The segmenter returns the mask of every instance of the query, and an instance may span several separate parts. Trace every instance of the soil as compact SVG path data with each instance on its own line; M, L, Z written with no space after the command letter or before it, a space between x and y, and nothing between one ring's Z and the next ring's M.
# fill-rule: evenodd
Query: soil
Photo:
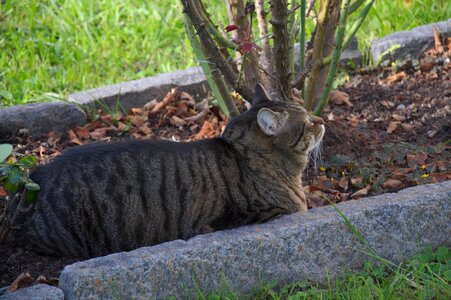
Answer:
M450 52L440 53L433 49L424 54L423 59L378 69L354 71L345 85L338 90L344 93L334 92L333 102L326 109L323 115L326 125L326 132L320 157L315 157L304 175L304 184L311 208L327 204L325 197L336 203L365 196L395 191L409 186L451 180L451 147L449 143L451 136L451 75ZM160 101L152 101L144 107L133 109L127 114L119 112L96 112L91 115L92 121L84 127L73 128L62 136L52 132L40 139L31 139L23 129L15 138L13 158L19 159L25 155L33 155L43 164L66 148L95 141L106 141L131 138L142 139L155 138L187 141L219 135L227 123L226 118L206 99L196 103L191 96L173 89ZM76 259L47 257L8 244L0 244L0 287L10 285L21 273L28 272L32 278L24 281L23 285L32 284L41 274L48 279L42 281L55 284L55 280L64 266L73 263ZM0 185L0 215L6 204L6 192ZM237 99L244 111L245 105Z

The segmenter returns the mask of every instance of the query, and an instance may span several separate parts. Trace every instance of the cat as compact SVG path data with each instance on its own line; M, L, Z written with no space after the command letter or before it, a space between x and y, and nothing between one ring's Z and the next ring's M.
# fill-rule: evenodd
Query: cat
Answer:
M30 176L41 188L32 211L10 232L21 244L45 255L86 258L90 258L178 239L187 239L199 234L267 221L280 215L307 210L307 202L302 188L301 174L306 166L309 152L321 142L325 131L322 119L309 115L301 105L290 102L271 101L262 86L256 85L254 105L250 110L231 120L220 137L193 142L181 143L165 141L130 141L90 144L69 149L49 163L39 166Z

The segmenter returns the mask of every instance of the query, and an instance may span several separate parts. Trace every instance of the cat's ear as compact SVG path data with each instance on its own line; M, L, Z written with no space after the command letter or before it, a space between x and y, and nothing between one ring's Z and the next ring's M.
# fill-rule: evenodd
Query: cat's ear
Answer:
M256 84L254 95L254 98L253 105L255 105L261 102L268 101L272 101L270 97L267 92L261 84Z
M289 113L285 111L283 112L275 112L267 108L261 108L258 113L257 118L257 122L262 131L266 134L271 136L276 135L282 130L288 121Z

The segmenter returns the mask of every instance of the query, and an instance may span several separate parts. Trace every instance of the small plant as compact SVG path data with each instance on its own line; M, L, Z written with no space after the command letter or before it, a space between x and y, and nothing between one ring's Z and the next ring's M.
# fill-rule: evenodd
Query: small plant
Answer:
M2 184L7 192L12 193L17 193L25 190L25 200L29 203L33 203L41 187L29 178L29 171L38 165L38 161L34 156L28 155L24 156L17 160L13 158L7 159L11 155L13 148L11 144L0 144L0 184Z

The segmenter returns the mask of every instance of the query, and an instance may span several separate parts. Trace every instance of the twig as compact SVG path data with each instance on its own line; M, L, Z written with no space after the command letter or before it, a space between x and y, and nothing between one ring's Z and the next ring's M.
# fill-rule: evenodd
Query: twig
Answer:
M314 7L315 0L310 0L309 5L308 7L305 15L308 17L310 13Z

